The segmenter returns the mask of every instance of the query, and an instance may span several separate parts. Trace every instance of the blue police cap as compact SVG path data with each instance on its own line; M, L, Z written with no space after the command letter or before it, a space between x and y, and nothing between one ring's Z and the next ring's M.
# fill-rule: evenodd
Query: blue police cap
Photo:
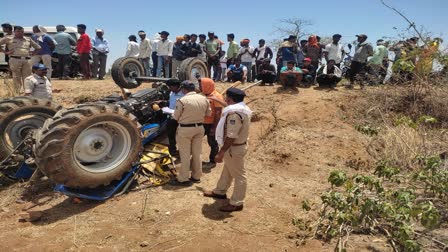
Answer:
M226 92L226 95L231 97L234 96L240 96L245 97L246 95L246 93L242 90L237 88L231 87L233 88L229 88Z
M195 87L194 83L191 82L191 81L185 80L187 81L183 81L181 84L181 88L190 89L195 89Z
M32 69L37 70L45 70L48 68L43 64L36 64L32 66Z

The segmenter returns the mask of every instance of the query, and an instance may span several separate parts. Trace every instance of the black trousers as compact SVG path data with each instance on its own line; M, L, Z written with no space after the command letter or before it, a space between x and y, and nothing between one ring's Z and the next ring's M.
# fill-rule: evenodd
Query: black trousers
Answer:
M350 74L349 79L350 77L350 81L352 84L355 80L356 75L360 74L361 73L365 72L366 67L366 63L356 62L358 61L352 61L351 63L350 70Z
M68 77L70 74L71 58L69 54L58 54L58 55L57 76L60 78L64 77Z
M158 65L158 59L157 52L152 52L151 57L153 65L152 72L152 76L155 77L156 77L156 73Z
M257 75L257 79L262 81L264 83L269 83L271 84L275 82L277 76L273 74L261 74L261 73Z
M175 120L171 118L167 120L167 132L169 143L169 151L171 155L173 155L177 154L176 141L176 133L178 125L178 122Z
M234 59L232 58L233 59L228 59L226 65L227 63L227 69L230 65L234 64Z
M322 74L317 77L316 80L321 88L321 86L335 86L337 86L336 85L340 80L341 82L341 78L333 75L328 75Z
M219 57L218 56L214 56L212 57L208 57L207 60L207 67L209 75L208 77L213 79L215 80L218 75L218 72L221 70ZM211 76L211 71L212 67L214 71L213 76Z
M215 157L219 151L219 146L215 138L215 133L211 134L211 129L213 128L213 124L204 124L205 134L207 137L207 141L211 149L209 156L209 162L215 163Z

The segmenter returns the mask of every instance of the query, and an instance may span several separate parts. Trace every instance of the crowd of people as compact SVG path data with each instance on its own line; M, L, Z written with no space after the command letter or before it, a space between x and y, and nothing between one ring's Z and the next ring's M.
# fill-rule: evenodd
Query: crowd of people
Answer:
M262 85L272 85L277 81L285 87L290 86L295 88L299 85L311 86L317 82L320 86L334 87L342 78L341 62L348 53L340 42L342 35L338 34L333 35L331 43L321 45L319 36L312 35L306 40L297 41L297 37L292 35L285 39L278 48L276 53L267 45L265 39L259 39L257 47L252 46L250 39L242 39L239 44L235 40L235 34L231 33L227 35L228 46L226 51L224 47L225 43L213 32L208 32L207 36L203 34L187 34L180 36L176 36L174 42L169 39L170 32L164 31L159 33L151 40L147 38L144 31L138 31L141 40L139 45L134 34L130 36L125 56L139 58L145 66L145 75L150 76L171 78L176 78L180 65L185 59L193 57L202 58L207 65L209 75L214 81L247 82L261 81ZM388 59L388 53L383 40L378 40L376 49L367 41L367 35L361 33L357 38L357 43L348 74L350 81L350 88L354 84L356 75L366 70L374 76L379 77L388 68L384 64ZM271 62L276 58L276 66ZM149 63L152 57L152 69Z
M39 85L35 85L37 89L48 90L49 93L44 95L43 92L38 91L39 96L46 96L41 98L46 98L51 97L51 86L50 80L53 75L52 57L56 54L58 58L57 69L57 76L61 79L72 79L69 77L72 58L72 46L76 46L76 51L79 56L79 62L83 79L89 79L92 77L102 80L106 73L106 67L107 55L109 51L108 41L103 38L104 32L102 29L96 29L96 36L92 40L86 33L86 25L80 23L77 27L77 30L80 35L77 40L67 33L64 25L60 25L56 26L57 33L53 37L47 34L46 30L43 26L35 25L32 29L33 33L31 37L26 37L23 26L13 26L7 23L1 24L4 36L0 41L0 52L4 53L13 77L13 91L14 95L18 95L21 89L25 90L25 94L29 95L26 81L31 77L38 78L38 71L45 71L45 75L46 81L41 81ZM91 54L93 59L92 70L90 62Z
M358 34L353 57L347 51L340 42L342 35L334 34L330 43L322 45L320 36L312 35L306 40L298 40L297 36L291 35L280 44L275 46L275 53L264 39L260 39L257 46L251 45L251 40L246 38L237 43L233 33L227 34L227 52L224 47L225 43L213 31L206 34L187 34L175 37L174 42L169 38L170 33L166 31L159 32L151 40L144 31L140 30L137 35L131 35L124 56L138 58L144 67L146 76L177 78L180 65L186 58L200 58L206 63L209 75L214 81L243 82L261 81L261 85L272 85L277 82L285 87L297 88L298 85L310 86L316 83L320 86L334 87L341 81L344 73L349 80L349 88L353 87L357 75L367 73L371 76L374 82L381 83L386 76L389 62L389 51L393 51L395 55L394 63L417 46L418 38L414 37L389 47L384 40L378 40L375 49L367 40L367 34ZM55 70L59 79L70 79L70 72L72 47L76 46L76 51L79 56L79 63L83 79L95 78L100 80L104 79L106 72L107 56L109 52L109 44L102 29L95 29L95 37L90 38L86 31L86 25L82 24L76 25L80 37L76 40L65 31L65 25L56 26L57 33L53 37L47 34L44 27L37 25L33 26L33 34L30 38L24 37L22 26L13 26L5 22L2 26L5 37L0 40L0 45L6 45L5 49L0 48L7 56L16 89L23 87L25 78L31 75L32 66L41 63L48 69L46 75L49 80ZM51 59L56 54L58 58L57 69L53 70ZM346 55L351 58L350 65L344 65L345 69L340 69ZM276 66L272 62L275 58Z

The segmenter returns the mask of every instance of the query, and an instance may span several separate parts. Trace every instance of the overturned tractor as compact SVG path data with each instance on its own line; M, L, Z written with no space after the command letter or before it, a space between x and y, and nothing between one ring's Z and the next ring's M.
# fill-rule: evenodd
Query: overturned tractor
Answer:
M6 99L0 101L0 171L6 176L13 179L30 177L31 173L38 169L54 182L71 188L93 188L109 184L114 181L120 180L125 173L131 170L135 163L139 161L143 150L143 146L161 134L164 130L167 117L160 109L153 105L157 102L167 103L169 96L169 90L165 84L168 78L156 78L143 76L144 68L138 60L133 58L120 58L114 62L112 69L112 76L116 84L122 88L132 89L138 87L144 82L154 82L153 87L141 90L126 97L115 95L110 96L93 103L85 104L80 104L72 108L64 108L48 100L43 100L30 97L17 97ZM207 75L207 70L203 60L192 58L183 62L178 73L179 79L197 81L197 77Z

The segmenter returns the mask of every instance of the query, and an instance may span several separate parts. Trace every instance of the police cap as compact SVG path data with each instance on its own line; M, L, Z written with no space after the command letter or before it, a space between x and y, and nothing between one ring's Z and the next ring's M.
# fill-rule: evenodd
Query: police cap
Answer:
M193 84L191 81L185 80L187 81L183 81L181 84L181 88L184 88L188 90L194 90L195 88L194 82Z
M236 97L234 96L241 97L245 97L246 95L246 93L242 90L237 88L231 87L233 88L229 88L226 92L226 95L230 97Z

